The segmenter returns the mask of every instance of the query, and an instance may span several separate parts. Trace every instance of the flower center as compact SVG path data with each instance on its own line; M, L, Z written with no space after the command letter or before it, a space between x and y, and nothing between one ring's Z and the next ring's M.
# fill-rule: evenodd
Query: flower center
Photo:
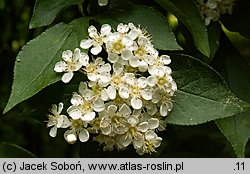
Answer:
M72 127L75 129L79 129L83 128L84 125L82 120L80 119L76 119L78 120L72 120Z
M96 69L98 68L97 65L96 65L92 63L88 65L85 69L86 72L92 74L90 73L95 73Z
M139 57L141 59L144 57L147 52L146 51L143 47L139 47L135 52L135 55Z
M157 83L159 87L162 87L167 83L167 79L163 77L159 78Z
M77 62L73 61L67 61L67 70L70 71L75 71L76 69Z
M118 87L120 86L122 82L121 77L122 76L113 76L112 81L111 82L113 86Z
M95 42L100 45L104 44L103 43L103 37L96 35L94 38Z
M132 86L132 95L134 95L138 96L140 94L141 88L135 85L136 86Z
M121 40L119 40L114 43L113 44L113 51L118 54L120 54L125 47L122 43Z
M81 109L82 112L85 113L89 111L92 111L92 103L89 101L84 101L84 102Z
M130 127L129 131L132 136L135 137L136 137L136 135L137 129L134 127Z
M146 141L145 144L145 149L146 153L148 153L155 152L155 148L154 144L150 141Z
M101 93L103 88L98 85L94 85L93 87L92 85L92 91L95 93L93 94L100 95Z

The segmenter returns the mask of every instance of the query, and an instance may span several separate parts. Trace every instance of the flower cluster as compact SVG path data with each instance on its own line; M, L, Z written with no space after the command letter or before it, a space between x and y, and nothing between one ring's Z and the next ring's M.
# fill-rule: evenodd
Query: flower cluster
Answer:
M233 10L233 7L235 3L235 0L196 0L196 4L200 11L202 17L204 21L206 26L208 26L209 25L211 21L217 21L219 18L221 14L227 14L225 13L232 14Z
M65 72L62 78L63 82L68 83L72 78L75 71L80 71L87 75L88 82L80 82L78 92L73 93L71 100L71 105L67 110L67 116L60 114L64 104L60 103L58 109L54 104L49 116L48 127L52 127L49 134L53 137L56 137L57 128L68 128L64 135L67 142L71 144L75 143L78 139L82 142L86 142L89 138L89 133L96 136L92 139L103 145L103 151L107 150L111 151L115 148L122 150L132 144L138 154L155 152L155 149L161 145L162 138L157 136L156 131L162 131L166 128L166 123L164 119L172 109L173 106L171 98L177 89L177 87L171 75L172 72L168 65L172 61L168 55L160 55L151 42L149 34L145 31L131 23L125 24L120 23L117 27L117 31L111 32L111 25L105 24L101 26L100 32L93 26L88 27L89 38L83 39L80 44L81 49L90 49L91 61L88 55L77 48L73 51L67 50L62 53L63 61L58 62L53 69L57 72ZM99 55L107 55L102 57Z

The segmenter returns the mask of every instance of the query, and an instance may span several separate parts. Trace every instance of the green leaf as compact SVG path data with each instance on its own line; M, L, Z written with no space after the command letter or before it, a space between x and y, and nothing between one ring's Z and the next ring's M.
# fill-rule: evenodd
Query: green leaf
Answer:
M245 111L245 110L250 108L250 104L242 101L233 95L222 78L217 72L207 65L201 62L197 59L188 56L182 55L172 55L172 61L171 66L173 70L173 77L177 83L178 89L175 94L176 95L173 100L174 104L173 109L170 114L166 119L168 123L182 125L195 125L203 123L220 118L228 117Z
M0 158L35 158L36 156L30 152L23 148L17 145L11 143L3 142L0 145Z
M152 37L153 43L155 47L156 48L162 50L180 50L182 49L178 44L173 33L170 28L166 18L159 12L153 9L146 6L138 5L129 6L128 10L124 6L119 8L117 7L113 9L112 9L107 13L102 16L98 17L96 20L100 22L102 24L107 23L111 25L115 30L118 23L127 23L131 22L135 24L136 25L140 25L143 30L145 28Z
M30 29L33 28L44 26L51 24L56 17L59 12L64 8L68 7L72 5L80 4L84 2L84 0L43 0L36 0L36 1L33 13L29 26Z
M195 5L193 1L194 0L154 0L158 3L165 9L170 12L174 14L188 29L191 33L193 37L195 45L199 51L205 55L205 56L209 57L210 53L210 51L208 37L206 28L202 20L198 10Z
M55 63L61 60L61 55L63 50L70 49L74 49L79 46L81 39L87 37L88 19L86 18L80 18L68 24L61 23L47 30L39 36L28 43L24 46L17 56L16 61L14 72L14 78L11 95L7 104L4 110L4 114L17 104L31 97L45 87L58 81L59 81L62 75L53 71Z
M217 60L216 58L217 65L217 69L219 69L224 76L228 83L230 88L237 96L246 101L250 102L250 67L247 62L240 54L230 42L225 35L223 35L222 46L218 53ZM247 142L250 137L250 112L246 112L248 113L236 114L233 117L222 119L216 121L217 125L220 130L228 140L233 147L237 157L244 157L245 151L245 147Z
M246 113L237 114L237 115L232 117L216 120L216 123L221 132L225 135L232 146L237 156L241 158L244 157L245 151L245 147L247 142L250 137L250 112L246 112Z

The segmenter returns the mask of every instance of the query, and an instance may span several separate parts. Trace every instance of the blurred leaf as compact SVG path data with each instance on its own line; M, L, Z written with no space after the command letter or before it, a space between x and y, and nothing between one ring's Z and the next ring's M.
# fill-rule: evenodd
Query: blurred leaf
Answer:
M62 74L55 73L53 69L56 62L61 61L61 55L63 50L69 49L73 49L80 46L79 45L81 38L87 37L88 18L80 18L68 24L61 23L47 30L36 38L26 44L23 48L19 53L16 59L14 74L14 78L11 95L7 104L4 110L4 114L17 104L31 97L45 87L60 80Z
M0 145L0 158L32 158L36 157L35 155L23 148L17 145L11 143L3 142Z
M225 35L223 35L222 45L219 51L217 56L216 63L217 69L221 71L221 73L227 81L231 90L239 97L244 100L250 102L250 67L246 61L231 43ZM239 157L244 157L246 144L250 136L250 112L246 112L248 113L237 114L233 117L222 119L216 121L217 125L221 131L227 138L230 143L233 147L238 158Z
M122 22L127 23L131 22L135 24L136 25L140 25L143 30L145 28L152 37L153 43L155 47L156 48L162 50L180 50L182 49L178 44L173 33L170 28L166 18L159 12L151 8L145 7L147 6L137 5L127 7L123 7L125 6L119 8L117 7L113 9L112 9L107 13L102 16L98 17L97 20L98 21L102 24L107 23L111 25L115 30L118 24Z
M171 66L173 70L173 77L177 83L178 89L175 94L176 95L173 100L174 104L173 109L170 114L166 119L168 123L182 125L195 125L203 123L220 118L228 117L243 112L248 109L250 109L250 104L242 101L233 95L222 78L217 72L207 65L201 62L197 59L184 55L172 55L172 61Z
M180 0L154 0L158 3L165 9L170 12L174 14L188 29L191 33L193 37L195 45L199 51L205 55L205 56L209 57L210 53L210 51L208 37L206 28L201 18L200 14L193 1L194 0L184 0L186 1Z
M64 8L68 7L72 5L80 4L84 2L84 0L43 0L36 0L36 1L33 13L29 26L30 29L33 28L44 26L51 24L56 17L59 12Z
M250 7L250 1L243 0L239 0L235 2L235 4L234 9L232 15L223 15L221 18L221 20L223 24L227 29L231 31L238 32L242 35L248 38L250 38L250 15L249 11Z

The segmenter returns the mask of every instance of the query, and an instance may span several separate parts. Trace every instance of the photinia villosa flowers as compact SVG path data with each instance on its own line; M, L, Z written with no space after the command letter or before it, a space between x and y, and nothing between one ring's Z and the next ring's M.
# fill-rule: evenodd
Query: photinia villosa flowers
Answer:
M171 111L173 107L172 98L177 89L177 85L171 75L173 70L168 66L171 62L169 55L161 55L155 48L148 33L131 23L127 24L120 23L114 32L109 24L105 24L101 26L100 32L93 26L88 27L89 38L84 38L80 43L81 51L78 47L73 51L67 50L62 53L62 61L56 63L54 70L57 72L63 72L62 81L67 84L72 78L75 71L79 71L84 74L85 82L80 82L78 91L73 93L71 100L71 104L66 110L67 116L61 114L64 105L60 103L58 108L53 104L47 127L52 127L49 133L51 137L55 137L58 128L67 129L64 135L65 140L71 144L75 143L78 139L82 142L87 142L92 134L93 140L99 142L103 147L103 151L110 151L114 149L123 150L132 145L139 155L156 152L156 148L160 146L162 138L157 135L157 131L161 131L165 130L166 124L165 118ZM89 54L83 53L89 50Z

